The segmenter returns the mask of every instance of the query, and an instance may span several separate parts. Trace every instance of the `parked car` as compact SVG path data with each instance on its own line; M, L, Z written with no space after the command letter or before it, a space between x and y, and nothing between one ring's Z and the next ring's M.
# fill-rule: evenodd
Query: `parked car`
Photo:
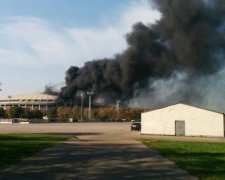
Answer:
M140 131L141 129L141 122L132 122L131 125L131 131L136 130L136 131Z

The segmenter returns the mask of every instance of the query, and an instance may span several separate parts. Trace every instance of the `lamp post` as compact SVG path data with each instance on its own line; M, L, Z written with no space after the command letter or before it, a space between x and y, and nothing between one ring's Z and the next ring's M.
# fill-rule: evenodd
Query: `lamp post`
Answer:
M10 101L12 97L11 95L8 96L9 102L9 109L10 107L11 102Z
M88 110L89 114L88 112L89 118L90 121L91 117L91 98L94 93L93 91L88 91L90 92L87 92L88 97L89 95L89 112Z
M83 102L84 92L82 91L80 92L81 100L81 113L80 111L81 115L81 120L83 120Z
M117 122L119 118L119 108L121 100L120 102L120 100L116 100L116 104L117 118Z

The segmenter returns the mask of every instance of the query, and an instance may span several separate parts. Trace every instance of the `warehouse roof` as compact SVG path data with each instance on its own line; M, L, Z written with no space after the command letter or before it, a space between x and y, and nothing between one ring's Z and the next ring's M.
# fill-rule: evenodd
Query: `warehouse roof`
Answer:
M170 105L165 106L150 110L151 111L143 112L145 113L157 110L165 108L179 104L182 104L187 106L194 107L200 109L209 111L220 114L225 114L222 112L220 112L206 108L199 107L197 106L184 103L180 102L175 103Z

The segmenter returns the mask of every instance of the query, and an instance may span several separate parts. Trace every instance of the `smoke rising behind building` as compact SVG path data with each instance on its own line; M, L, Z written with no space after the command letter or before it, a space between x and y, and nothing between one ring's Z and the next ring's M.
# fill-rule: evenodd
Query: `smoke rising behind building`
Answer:
M131 32L126 35L126 40L129 47L123 52L116 54L114 58L108 59L96 59L88 62L82 67L71 66L66 73L66 86L62 88L59 97L59 102L67 104L80 104L79 91L95 91L95 98L105 99L105 103L111 103L116 101L116 99L121 99L126 104L134 107L152 107L174 103L180 101L188 103L195 104L223 111L225 112L225 105L223 98L225 91L225 70L224 66L225 54L225 0L219 0L181 0L157 0L149 2L161 12L161 19L154 24L146 25L138 21L133 27Z

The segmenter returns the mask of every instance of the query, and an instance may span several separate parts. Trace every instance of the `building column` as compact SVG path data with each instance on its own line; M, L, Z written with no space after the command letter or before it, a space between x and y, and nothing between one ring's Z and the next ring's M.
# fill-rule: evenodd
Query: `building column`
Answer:
M39 104L38 108L39 106L39 110L41 110L41 105Z

